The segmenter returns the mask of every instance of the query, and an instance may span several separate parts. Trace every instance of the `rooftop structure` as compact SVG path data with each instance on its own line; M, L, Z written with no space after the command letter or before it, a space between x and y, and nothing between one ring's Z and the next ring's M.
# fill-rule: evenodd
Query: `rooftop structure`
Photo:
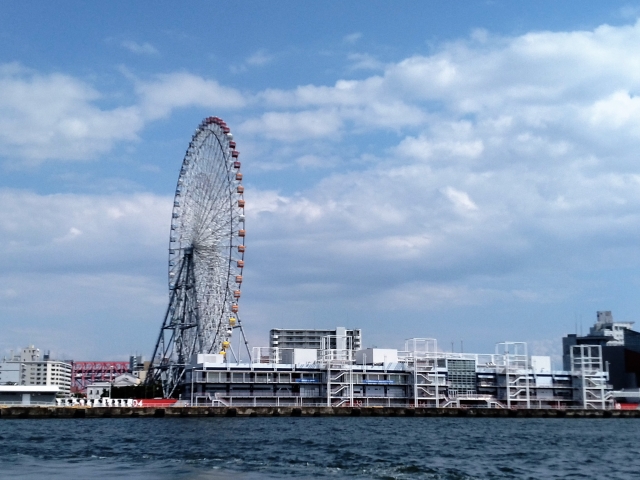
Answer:
M336 341L348 342L351 350L359 350L362 345L362 331L359 329L347 329L343 327L337 327L334 329L290 329L278 328L270 330L269 343L270 348L291 349L295 348L306 349L322 349L322 339L325 337L330 337L330 348L347 348L346 345L337 345Z
M631 330L635 322L614 322L611 311L597 311L597 320L593 327L591 327L588 336L593 338L598 337L603 338L606 342L606 346L617 346L624 345L624 336L625 330Z

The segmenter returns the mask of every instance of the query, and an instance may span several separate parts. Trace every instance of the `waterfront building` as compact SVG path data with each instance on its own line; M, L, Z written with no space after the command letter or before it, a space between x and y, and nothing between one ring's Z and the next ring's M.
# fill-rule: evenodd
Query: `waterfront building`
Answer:
M88 401L95 400L99 400L104 394L106 397L110 397L111 389L111 383L107 382L97 382L86 386L86 397Z
M136 376L130 373L125 373L120 375L111 381L100 381L87 385L85 391L87 401L98 400L102 398L111 398L112 388L117 388L135 386L140 384L141 380Z
M46 406L51 406L56 405L56 397L59 392L59 387L52 385L0 385L0 405L14 405L27 406L31 405Z
M71 364L63 361L52 360L49 353L41 354L40 350L32 345L23 349L20 353L3 360L0 370L2 377L0 384L14 384L25 386L54 386L58 387L57 393L64 396L70 394L71 386Z
M276 328L271 330L269 339L271 348L289 349L314 349L318 350L322 348L322 339L327 337L330 343L330 348L338 349L343 348L349 348L353 350L359 350L362 346L362 331L359 329L347 329L343 327L338 327L334 329L290 329ZM336 342L344 342L344 345L337 345Z
M196 405L241 406L316 406L423 407L554 408L578 407L590 409L610 408L613 404L600 346L574 346L571 350L571 369L567 371L552 371L550 357L528 355L526 342L506 342L497 344L494 354L479 354L443 352L437 348L436 339L408 339L403 350L389 349L350 349L348 337L327 336L321 339L321 349L286 349L281 352L280 347L254 348L251 362L232 362L223 355L197 354L187 369L181 387L181 399ZM296 350L302 355L293 355Z

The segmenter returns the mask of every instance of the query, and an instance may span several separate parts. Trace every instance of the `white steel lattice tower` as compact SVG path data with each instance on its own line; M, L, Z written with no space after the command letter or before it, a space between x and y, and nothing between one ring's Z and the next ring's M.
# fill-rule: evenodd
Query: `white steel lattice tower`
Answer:
M182 164L175 194L171 222L169 253L169 283L170 301L152 358L148 378L150 382L161 381L165 397L172 396L181 382L186 366L195 354L217 354L239 358L230 345L234 329L239 328L246 348L246 343L238 315L245 247L244 191L238 151L229 128L219 117L208 117L202 121L193 135Z

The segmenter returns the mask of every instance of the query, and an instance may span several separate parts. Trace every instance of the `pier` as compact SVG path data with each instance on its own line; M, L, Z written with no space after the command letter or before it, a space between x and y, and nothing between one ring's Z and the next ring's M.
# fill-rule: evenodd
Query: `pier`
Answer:
M0 420L9 419L86 418L129 418L222 417L265 417L269 416L296 417L327 417L331 416L348 417L493 417L508 418L640 418L640 410L547 409L504 409L482 408L416 408L394 407L213 407L209 406L177 407L158 408L154 407L109 407L101 408L79 407L66 407L11 406L0 408Z

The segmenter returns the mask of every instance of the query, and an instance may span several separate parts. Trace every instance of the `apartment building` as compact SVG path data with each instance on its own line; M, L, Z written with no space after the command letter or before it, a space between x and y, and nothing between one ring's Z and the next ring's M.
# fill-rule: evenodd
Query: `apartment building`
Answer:
M51 359L48 353L42 355L40 351L32 345L25 348L19 353L3 360L0 364L0 384L34 385L39 386L59 386L59 394L65 396L70 394L71 386L71 371L72 367L70 363Z

